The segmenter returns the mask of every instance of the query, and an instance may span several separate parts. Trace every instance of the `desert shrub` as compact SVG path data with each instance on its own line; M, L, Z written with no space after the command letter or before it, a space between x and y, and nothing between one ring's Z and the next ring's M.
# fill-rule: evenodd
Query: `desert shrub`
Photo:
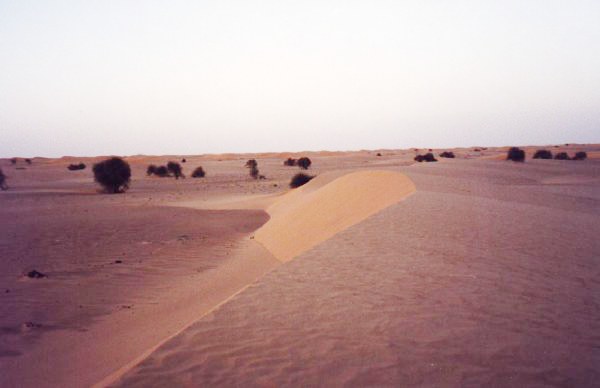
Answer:
M566 152L560 152L555 155L554 159L559 160L570 160L570 158Z
M311 166L312 162L308 157L303 157L299 159L298 158L297 164L300 168L305 170L309 168Z
M77 164L71 164L66 168L71 171L82 170L86 168L86 166L84 163L81 163Z
M186 163L187 161L184 157L181 161L182 163Z
M26 161L25 162L30 165L32 164L32 160L28 158L24 160Z
M168 171L174 175L176 179L179 179L180 177L184 177L181 166L179 163L171 161L167 162L167 167Z
M587 153L583 151L581 151L576 153L572 160L583 160L587 159Z
M315 177L313 176L302 173L297 173L299 174L294 175L291 180L289 186L292 188L296 188L301 186L307 183Z
M201 178L205 177L205 172L201 166L198 166L192 173L192 178Z
M437 160L432 153L428 153L424 155L419 155L415 156L414 160L418 162L437 162Z
M455 158L455 156L453 152L451 151L445 151L439 154L439 156L443 158Z
M292 158L289 158L283 162L284 166L296 166L297 164L297 160Z
M146 172L147 175L150 176L154 174L155 174L157 167L154 165L152 164L148 166Z
M483 151L479 148L474 148L473 151L476 152L480 152Z
M15 165L17 162L17 158L11 158L10 161L12 165Z
M166 166L157 166L154 171L154 175L155 175L159 177L166 177L170 176L169 171Z
M536 151L533 157L533 159L552 159L553 157L552 152L544 149L541 149Z
M95 181L101 185L107 193L118 193L126 191L128 189L131 176L131 170L129 164L121 158L115 157L111 158L95 164L94 163L93 170Z
M6 176L3 172L1 168L0 171L0 190L7 190L8 188L7 184L6 183Z
M381 157L383 155L381 153L377 153L376 155L377 157Z
M254 179L259 179L260 177L259 171L257 166L259 165L255 159L251 159L246 162L245 167L249 168L249 172L250 176Z
M517 162L524 162L525 160L525 152L517 147L514 147L510 148L507 154L506 160L511 160Z

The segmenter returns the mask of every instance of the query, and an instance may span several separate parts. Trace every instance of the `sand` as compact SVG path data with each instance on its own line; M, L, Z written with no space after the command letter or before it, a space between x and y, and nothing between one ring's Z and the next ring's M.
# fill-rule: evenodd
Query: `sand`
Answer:
M295 154L187 156L186 171L201 163L209 173L204 180L176 180L144 177L145 166L176 157L130 157L135 177L130 193L115 196L99 195L87 171L67 173L64 163L82 159L40 160L26 170L14 170L3 161L11 189L0 194L2 269L0 278L4 292L0 318L0 386L278 386L283 385L416 386L593 386L600 376L600 287L597 259L599 255L600 163L594 158L585 162L537 160L523 164L501 161L505 148L456 149L457 159L428 164L413 164L414 149L311 154L316 180L290 193L286 184L297 169L281 165L284 158ZM266 181L251 181L242 165L249 158L257 158ZM25 279L21 273L34 268L50 275L43 279ZM570 145L559 150L597 152L600 146Z

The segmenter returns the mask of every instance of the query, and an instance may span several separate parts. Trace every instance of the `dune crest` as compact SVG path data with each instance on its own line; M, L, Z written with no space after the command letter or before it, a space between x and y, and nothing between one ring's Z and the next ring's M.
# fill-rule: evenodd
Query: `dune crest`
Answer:
M415 191L415 185L406 175L390 171L360 171L343 175L327 183L323 182L327 177L321 179L317 178L302 187L283 196L266 210L272 218L256 232L255 238L262 244L278 259L284 262L290 260L303 252L332 237L336 234L393 204L402 200Z

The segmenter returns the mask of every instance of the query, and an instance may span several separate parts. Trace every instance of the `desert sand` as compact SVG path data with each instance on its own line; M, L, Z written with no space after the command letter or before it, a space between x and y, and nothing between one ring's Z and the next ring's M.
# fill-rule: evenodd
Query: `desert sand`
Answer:
M99 195L89 168L98 158L34 159L31 166L0 161L11 189L0 194L0 235L2 303L0 307L0 386L484 386L594 386L600 378L600 240L600 145L573 145L554 147L526 147L527 163L503 161L507 147L454 149L457 158L431 163L413 163L414 150L185 156L127 157L134 171L131 189L124 195ZM199 164L207 170L207 178L178 180L145 176L145 166L183 158L186 173ZM286 186L297 168L282 166L284 158L308 155L314 162L308 173L318 176L306 185L291 191ZM530 160L536 148L589 152L587 161ZM254 157L267 180L253 181L242 165ZM65 165L83 160L88 169L71 173ZM48 277L34 280L22 274L35 269Z

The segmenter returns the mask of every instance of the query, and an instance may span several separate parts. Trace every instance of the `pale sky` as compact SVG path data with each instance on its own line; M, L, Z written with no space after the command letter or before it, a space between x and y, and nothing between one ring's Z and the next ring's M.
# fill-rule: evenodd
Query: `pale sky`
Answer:
M240 1L0 1L0 157L27 156L165 154L438 147L600 142L600 0L520 0L310 1L306 0Z

